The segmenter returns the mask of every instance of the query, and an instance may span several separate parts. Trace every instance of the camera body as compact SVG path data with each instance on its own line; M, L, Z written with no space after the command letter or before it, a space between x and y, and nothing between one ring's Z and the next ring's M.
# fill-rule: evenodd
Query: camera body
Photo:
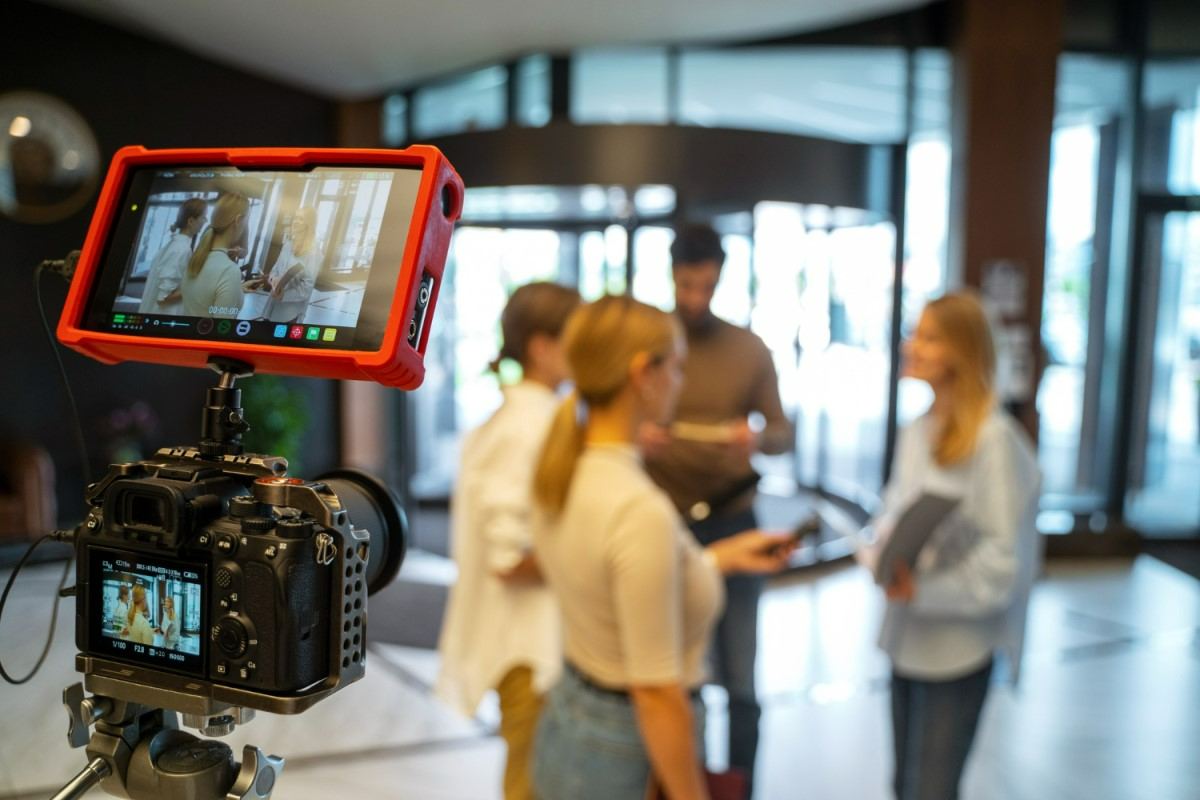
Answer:
M353 528L343 503L327 484L286 477L283 459L247 454L208 455L195 448L163 448L152 459L116 465L88 491L89 513L75 535L77 578L76 642L80 652L77 663L93 690L188 713L209 714L230 706L294 714L364 674L369 533Z

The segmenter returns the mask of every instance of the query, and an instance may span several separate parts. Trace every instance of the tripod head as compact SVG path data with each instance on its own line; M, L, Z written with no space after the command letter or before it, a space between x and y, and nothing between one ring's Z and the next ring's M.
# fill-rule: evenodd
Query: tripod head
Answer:
M284 766L284 758L266 754L253 744L244 746L240 764L234 760L231 747L221 742L200 738L179 729L177 715L172 711L149 707L99 695L85 696L82 684L76 683L63 691L63 703L70 718L68 738L73 747L85 747L90 763L56 794L51 800L74 800L98 784L109 794L134 800L264 800L269 797ZM230 709L243 722L248 721L240 709ZM89 735L90 726L95 725L95 731Z

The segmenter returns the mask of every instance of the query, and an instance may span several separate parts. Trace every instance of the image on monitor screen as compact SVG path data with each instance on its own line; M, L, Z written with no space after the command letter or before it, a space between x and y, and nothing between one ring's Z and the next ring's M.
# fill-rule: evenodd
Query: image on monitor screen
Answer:
M137 230L109 311L129 319L167 318L237 320L319 329L354 329L357 325L372 271L378 263L398 264L405 238L382 236L385 220L408 222L419 172L411 170L336 168L320 168L305 172L270 171L246 172L231 168L181 168L156 171L143 198L138 198L124 211L138 216Z
M194 668L201 653L201 634L203 611L202 585L199 572L184 566L165 566L113 554L100 557L99 631L108 642L106 649L116 655L178 668Z

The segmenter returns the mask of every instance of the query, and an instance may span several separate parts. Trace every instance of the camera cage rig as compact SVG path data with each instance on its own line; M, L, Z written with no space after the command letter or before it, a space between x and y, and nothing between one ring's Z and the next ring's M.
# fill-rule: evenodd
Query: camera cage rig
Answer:
M90 763L52 799L78 798L97 784L119 796L173 800L225 797L240 800L269 797L285 760L246 744L241 765L234 761L229 746L178 730L177 711L185 724L207 735L225 735L253 719L255 711L289 715L300 713L365 675L369 531L354 528L344 504L325 482L350 473L336 471L314 481L286 477L287 464L284 458L243 453L240 435L250 428L243 415L236 380L253 374L248 364L216 357L209 364L221 376L218 385L208 390L199 447L161 447L150 460L166 464L202 461L253 483L259 503L273 507L294 509L313 518L328 539L319 546L334 574L346 577L335 617L329 623L328 674L324 679L294 692L268 694L191 676L171 675L151 669L157 686L138 679L146 671L130 664L86 653L76 653L76 669L85 679L63 690L63 703L69 718L68 741L73 748L87 747ZM95 530L104 524L102 506L106 493L131 465L116 465L105 478L87 488L89 513L78 529ZM378 586L386 585L398 572L405 551L402 535L375 578ZM403 519L388 518L387 525L403 529Z
M396 575L404 554L404 535L388 549L387 561L372 575L370 533L353 527L347 507L325 482L348 477L352 471L334 472L311 482L287 477L284 458L242 453L241 436L249 427L242 414L237 380L258 372L367 380L405 389L417 388L424 376L423 357L453 225L462 210L464 184L437 149L418 145L399 151L302 150L298 149L148 151L139 147L123 148L114 158L81 254L73 253L55 271L68 277L77 269L58 328L59 341L105 364L128 360L212 368L221 375L217 386L208 389L198 446L160 448L148 462L209 464L250 484L258 503L308 514L328 537L321 555L345 580L329 624L328 671L323 679L295 691L263 693L203 678L144 668L89 652L77 652L75 664L84 679L64 689L62 698L69 717L68 741L73 748L85 747L89 762L52 800L76 799L98 784L111 794L141 800L247 800L270 797L285 760L246 744L239 765L228 745L178 730L179 718L205 735L224 735L253 718L255 710L297 715L365 674L367 594ZM132 168L166 163L302 170L312 165L394 165L421 169L421 180L382 340L377 350L311 352L231 341L174 341L169 336L150 340L87 328L84 320ZM76 570L83 550L79 536L104 524L103 496L123 472L115 465L105 479L87 488L89 514L76 530ZM354 484L380 514L377 524L403 532L403 511L388 512L387 490L367 483ZM154 681L138 680L150 672Z

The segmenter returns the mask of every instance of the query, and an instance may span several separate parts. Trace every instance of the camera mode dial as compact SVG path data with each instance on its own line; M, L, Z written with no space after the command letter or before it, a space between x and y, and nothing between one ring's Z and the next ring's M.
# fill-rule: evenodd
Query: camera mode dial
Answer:
M250 516L241 518L240 525L243 533L265 533L270 531L276 527L276 521L272 518L260 516Z
M222 619L213 627L212 637L222 652L232 658L240 657L245 653L249 645L249 635L245 627L237 618L230 616Z

